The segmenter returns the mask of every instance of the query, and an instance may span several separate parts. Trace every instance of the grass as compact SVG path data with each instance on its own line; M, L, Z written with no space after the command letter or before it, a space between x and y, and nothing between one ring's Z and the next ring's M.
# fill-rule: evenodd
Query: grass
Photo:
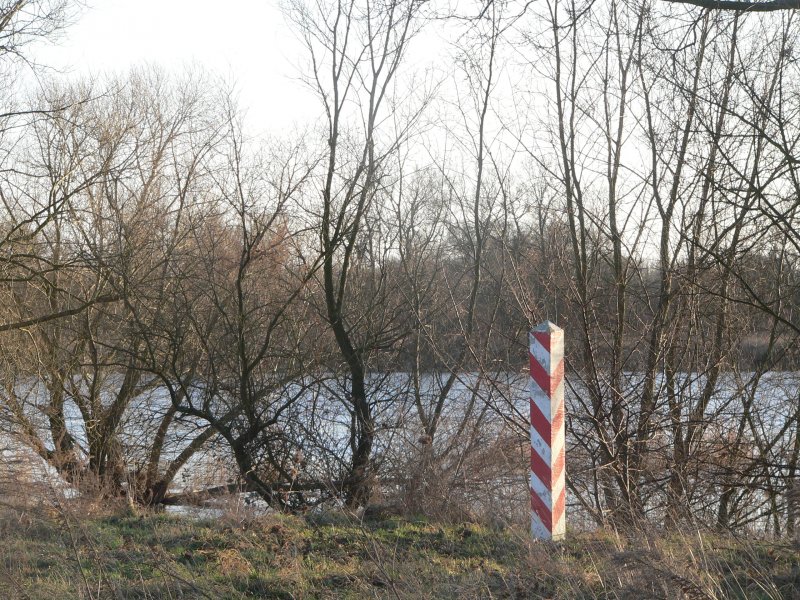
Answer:
M477 523L448 524L399 517L365 523L338 513L308 518L277 515L262 518L198 520L152 512L134 514L127 509L61 503L55 508L0 509L0 595L4 598L60 599L83 598L231 598L800 598L800 549L796 545L716 535L643 534L627 538L608 532L570 532L567 542L558 545L529 542L525 530L489 528Z

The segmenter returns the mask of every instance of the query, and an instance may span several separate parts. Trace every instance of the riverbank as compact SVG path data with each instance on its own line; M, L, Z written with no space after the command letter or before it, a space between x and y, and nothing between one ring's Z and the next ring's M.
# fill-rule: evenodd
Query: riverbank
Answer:
M530 543L523 528L490 528L477 523L441 523L419 518L390 517L364 521L338 512L305 518L276 515L247 518L233 513L204 519L71 500L22 508L5 506L0 511L0 585L4 598L62 599L79 598L484 598L796 598L800 596L800 548L790 543L706 534L643 533L627 538L609 531L571 532L568 541L559 545Z

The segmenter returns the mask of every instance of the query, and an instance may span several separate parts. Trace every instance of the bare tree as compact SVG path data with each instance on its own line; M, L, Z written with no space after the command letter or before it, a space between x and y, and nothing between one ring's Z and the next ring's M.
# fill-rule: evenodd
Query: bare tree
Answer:
M159 380L171 399L171 412L206 424L226 442L247 490L256 492L271 505L286 509L304 507L303 496L288 494L307 484L300 475L303 440L293 435L293 422L307 397L306 374L313 369L312 330L308 328L308 309L300 301L317 264L303 264L298 258L297 232L289 229L289 206L301 192L313 166L296 146L283 153L276 148L259 159L244 139L232 108L227 118L226 150L214 176L214 185L206 190L207 204L189 211L178 253L170 259L170 292L142 309L138 319L148 340L146 345L147 367ZM324 491L327 485L316 483L316 489Z
M322 102L327 128L324 164L319 174L320 200L311 205L318 213L319 249L322 263L320 284L324 293L324 314L347 372L347 395L345 405L352 415L350 442L350 465L344 488L347 505L362 506L370 497L374 475L371 462L375 438L374 399L369 397L368 358L375 349L392 346L401 334L388 323L367 325L359 312L364 308L352 302L352 273L370 233L367 225L389 174L389 159L412 131L418 114L414 109L406 119L391 119L391 104L400 100L395 95L402 64L410 42L420 25L422 2L392 0L386 3L360 2L340 2L292 5L289 14L308 50L311 72L307 81Z
M27 315L46 314L46 318L32 317L25 327L38 359L7 383L5 400L15 431L71 482L82 484L99 482L108 492L119 493L125 484L134 487L132 445L142 444L141 432L125 431L129 415L158 382L145 371L140 355L148 336L134 325L134 308L158 290L169 286L162 249L175 249L178 240L168 236L201 178L201 165L218 139L217 124L208 111L207 98L188 82L180 91L158 73L140 71L100 101L76 104L69 99L85 94L82 86L50 90L52 104L70 106L68 120L62 112L33 126L26 171L15 174L15 206L54 206L55 197L62 207L30 236L24 252L14 243L4 288L22 323ZM151 461L160 459L160 440L153 440ZM166 471L173 475L186 455ZM33 394L27 381L38 381ZM171 423L165 416L164 429Z

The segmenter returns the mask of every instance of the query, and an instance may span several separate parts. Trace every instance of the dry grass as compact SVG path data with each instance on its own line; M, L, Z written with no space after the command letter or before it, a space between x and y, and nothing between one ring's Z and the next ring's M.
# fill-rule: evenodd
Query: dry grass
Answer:
M137 514L124 505L110 506L54 497L34 502L26 495L26 502L4 504L0 511L0 594L4 598L98 598L556 598L705 598L800 598L800 549L787 544L707 534L684 535L649 532L626 538L610 532L571 532L567 542L558 545L530 542L524 529L492 528L476 523L441 523L428 520L383 516L378 520L362 521L337 512L304 519L280 515L248 519L233 515L213 520L196 520L150 512Z

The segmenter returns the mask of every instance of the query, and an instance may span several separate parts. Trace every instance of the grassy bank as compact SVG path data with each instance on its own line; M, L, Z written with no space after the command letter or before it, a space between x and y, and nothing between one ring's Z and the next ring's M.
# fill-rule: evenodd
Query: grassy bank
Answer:
M490 529L474 523L442 524L420 519L395 518L362 522L337 513L311 518L277 516L245 519L231 515L208 521L153 513L136 514L124 509L61 504L33 509L4 508L0 513L0 594L4 598L66 599L82 598L596 598L800 598L800 569L797 545L712 535L642 534L626 539L610 532L574 533L561 545L530 544L524 531Z

